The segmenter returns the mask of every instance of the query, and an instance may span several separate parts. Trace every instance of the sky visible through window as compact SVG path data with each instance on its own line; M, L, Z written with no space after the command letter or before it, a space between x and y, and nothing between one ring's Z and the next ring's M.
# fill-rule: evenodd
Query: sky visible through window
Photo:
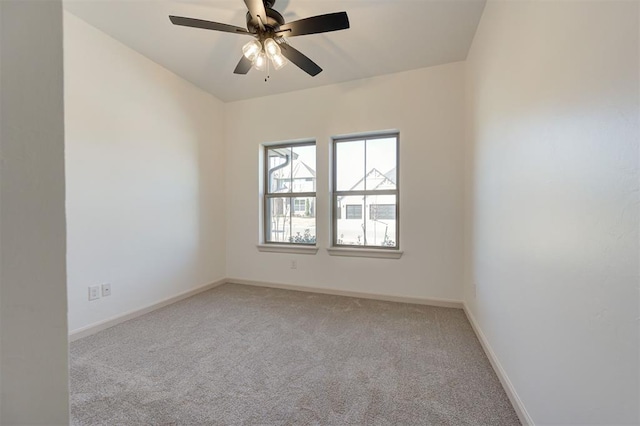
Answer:
M338 142L336 145L337 191L349 190L366 176L364 175L375 168L384 175L396 167L396 137L376 139L366 140L366 172L365 169L365 140L360 140L344 142ZM395 174L392 179L395 183Z
M316 169L316 149L315 145L305 146L293 147L293 153L298 155L298 160L305 164L315 171Z

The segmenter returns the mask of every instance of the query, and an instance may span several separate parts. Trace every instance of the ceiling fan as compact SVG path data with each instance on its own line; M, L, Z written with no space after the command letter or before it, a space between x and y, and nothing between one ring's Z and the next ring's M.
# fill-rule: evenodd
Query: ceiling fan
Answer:
M349 20L346 12L339 12L315 16L286 23L282 15L272 8L276 0L243 0L249 10L246 15L247 29L231 25L187 17L169 16L172 23L177 25L254 36L253 40L243 46L243 54L233 73L246 75L252 67L261 70L268 66L268 58L276 69L280 69L287 63L287 59L313 77L323 71L317 64L288 43L287 38L297 36L335 31L349 28Z

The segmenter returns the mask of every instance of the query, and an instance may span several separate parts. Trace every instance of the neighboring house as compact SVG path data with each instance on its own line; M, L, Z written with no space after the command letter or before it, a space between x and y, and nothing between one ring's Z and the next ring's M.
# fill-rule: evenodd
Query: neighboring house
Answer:
M395 220L396 206L395 196L391 195L377 195L368 197L358 196L348 196L338 197L336 209L337 219L358 220L366 219L371 220ZM354 184L349 190L352 191L365 190L365 182L367 190L373 190L395 189L396 179L396 167L384 174L375 168L368 172L366 176Z

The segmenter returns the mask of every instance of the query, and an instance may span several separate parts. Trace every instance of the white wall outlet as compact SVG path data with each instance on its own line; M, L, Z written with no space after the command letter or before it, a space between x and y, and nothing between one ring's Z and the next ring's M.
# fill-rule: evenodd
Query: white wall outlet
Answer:
M100 286L98 285L94 285L96 286L90 286L89 289L88 299L91 301L91 300L95 300L100 298Z
M291 260L290 267L290 269L297 269L297 260Z
M106 297L111 295L111 284L109 283L104 283L106 284L102 284L101 289L102 287L102 297Z

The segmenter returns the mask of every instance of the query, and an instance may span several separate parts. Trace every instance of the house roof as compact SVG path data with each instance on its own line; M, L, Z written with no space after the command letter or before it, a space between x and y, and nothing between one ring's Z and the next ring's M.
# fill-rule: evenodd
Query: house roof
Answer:
M372 175L374 179L380 179L380 182L372 189L379 189L383 184L388 183L395 186L395 174L396 169L395 167L383 175L377 168L373 168L362 178L357 181L349 190L354 190L358 188L367 179L371 179Z
M384 174L382 173L376 168L373 168L362 178L357 181L349 190L364 189L363 181L364 183L367 178L369 178L374 175L374 179L378 179L380 180L373 189L378 189L385 184L389 184L395 187L396 168L395 167ZM340 200L345 196L341 196L336 199Z
M292 161L291 167L285 167L280 170L280 173L277 178L280 179L287 179L294 178L292 179L315 178L316 176L315 170L301 160L299 160L296 155Z
M394 167L386 173L385 172L385 177L389 180L395 184L396 183L396 179L397 173L396 167Z

